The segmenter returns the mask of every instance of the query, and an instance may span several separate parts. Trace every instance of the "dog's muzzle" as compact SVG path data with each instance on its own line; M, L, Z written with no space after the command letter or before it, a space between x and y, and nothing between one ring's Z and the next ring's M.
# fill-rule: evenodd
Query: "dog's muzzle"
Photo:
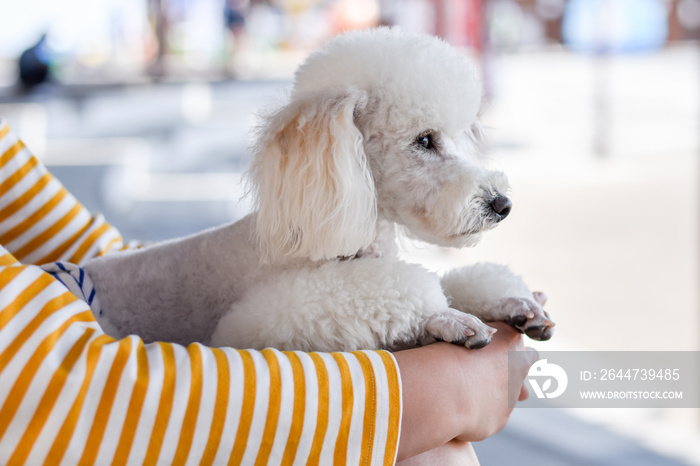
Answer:
M496 219L499 222L507 217L511 210L512 206L511 200L507 197L499 194L496 198L491 201L490 207L493 212Z

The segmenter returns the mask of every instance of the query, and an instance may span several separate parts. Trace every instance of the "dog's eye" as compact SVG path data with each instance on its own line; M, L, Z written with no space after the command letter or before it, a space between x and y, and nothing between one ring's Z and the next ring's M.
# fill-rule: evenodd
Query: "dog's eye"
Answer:
M425 149L427 150L431 150L435 148L433 140L433 136L432 133L424 133L417 138L415 142L420 146Z

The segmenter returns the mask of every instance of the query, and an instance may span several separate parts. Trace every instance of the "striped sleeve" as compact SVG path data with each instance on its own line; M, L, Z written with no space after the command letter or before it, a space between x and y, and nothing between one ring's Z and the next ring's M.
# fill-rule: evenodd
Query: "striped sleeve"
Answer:
M24 264L41 264L59 260L79 264L122 243L118 231L108 224L101 215L92 216L42 165L2 119L0 121L0 243Z
M332 354L209 348L195 343L187 347L166 343L145 344L134 335L117 341L103 333L86 305L50 275L31 263L58 259L79 262L121 244L118 232L98 217L92 217L51 177L0 119L0 233L4 247L0 246L0 464L106 464L393 464L396 458L401 412L401 387L396 362L388 352L372 351ZM58 202L52 200L58 192L65 192Z

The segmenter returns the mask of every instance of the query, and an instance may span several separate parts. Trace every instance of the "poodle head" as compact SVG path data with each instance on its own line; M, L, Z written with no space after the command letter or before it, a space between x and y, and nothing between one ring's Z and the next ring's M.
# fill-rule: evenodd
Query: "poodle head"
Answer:
M459 247L474 245L482 233L498 224L510 211L507 180L502 173L485 169L480 163L479 142L481 131L478 121L482 93L477 71L466 57L436 37L403 33L396 29L382 28L344 34L329 41L323 49L311 55L297 71L290 103L267 117L261 130L250 175L258 207L257 234L266 257L303 257L317 260L352 255L373 242L378 218L401 224L410 235L436 245Z

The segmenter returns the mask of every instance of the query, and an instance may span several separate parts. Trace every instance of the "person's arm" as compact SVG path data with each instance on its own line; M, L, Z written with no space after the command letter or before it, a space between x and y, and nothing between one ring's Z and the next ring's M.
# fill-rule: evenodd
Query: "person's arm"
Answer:
M403 410L402 429L398 455L399 460L433 449L455 439L469 442L482 440L496 433L505 426L515 400L508 400L508 352L523 350L522 335L509 326L501 323L489 323L498 329L491 343L483 349L472 351L454 344L440 343L420 348L398 352L394 354L399 367L402 381ZM530 366L524 364L514 376L518 378L520 387ZM536 352L531 350L531 364L536 361ZM524 399L528 393L521 389L519 399Z
M12 256L0 247L0 302L3 306L0 315L0 464L85 463L183 464L187 462L226 464L290 464L293 460L304 463L332 464L335 458L345 458L348 464L391 464L395 458L400 418L399 379L393 359L385 351L325 354L209 348L198 344L183 346L166 343L145 344L135 335L116 341L102 332L86 304L38 267L12 263Z
M120 233L107 223L102 215L91 215L59 181L53 177L10 128L6 121L0 117L0 243L20 261L25 264L42 264L60 260L80 264L90 258L122 245Z

